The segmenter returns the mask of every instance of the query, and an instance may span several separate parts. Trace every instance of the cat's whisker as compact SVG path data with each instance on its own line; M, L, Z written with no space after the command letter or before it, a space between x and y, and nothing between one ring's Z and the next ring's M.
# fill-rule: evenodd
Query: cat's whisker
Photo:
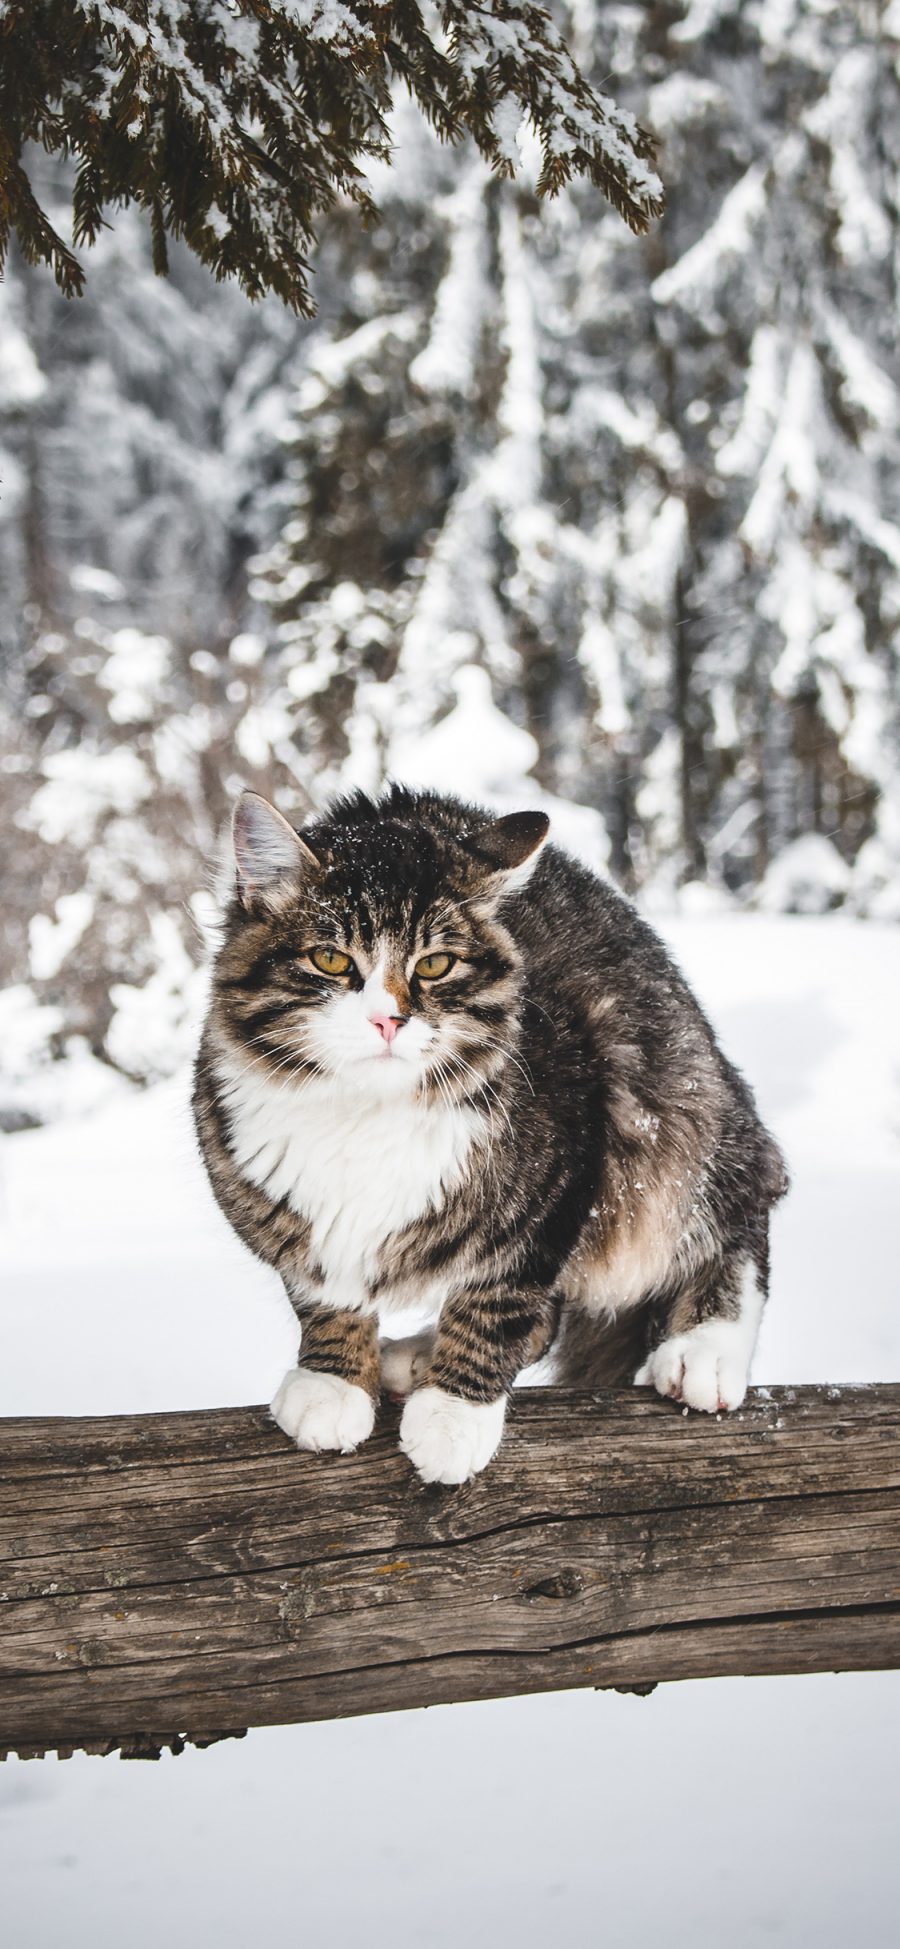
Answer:
M266 1059L263 1066L265 1075L273 1077L283 1077L284 1081L280 1082L277 1087L281 1090L295 1076L304 1072L300 1068L295 1058L286 1055L279 1059L273 1059L267 1050Z
M493 1116L492 1098L505 1120L508 1128L512 1134L512 1124L505 1106L500 1099L495 1086L490 1079L486 1077L457 1053L453 1052L445 1058L445 1066L452 1074L454 1070L460 1071L463 1078L466 1074L473 1078L475 1087L472 1093L483 1095L486 1099L485 1105L490 1123L492 1143L496 1134Z
M273 1068L283 1067L286 1063L292 1061L301 1063L307 1060L302 1049L288 1045L272 1045L266 1037L248 1039L245 1046L255 1049L259 1049L268 1057L273 1058Z
M453 1075L450 1066L452 1059L445 1057L439 1061L437 1072L437 1079L443 1095L449 1106L455 1109L460 1108L460 1101L452 1092ZM494 1133L493 1118L488 1104L488 1115L490 1123L492 1140ZM465 1087L462 1100L466 1101Z
M519 1069L532 1094L534 1094L534 1080L523 1058L519 1057L508 1045L486 1035L480 1035L479 1046L485 1049L494 1049L504 1059Z
M275 1094L280 1096L299 1083L308 1081L311 1073L306 1065L310 1059L300 1050L282 1049L275 1051L280 1060L267 1061L265 1065L266 1072L273 1077L282 1076L283 1080L274 1085ZM255 1048L260 1046L268 1057L271 1053L269 1046L265 1039L250 1038L246 1046Z
M434 1073L438 1089L443 1101L451 1112L458 1107L452 1095L441 1066Z
M287 1056L295 1056L304 1059L304 1050L298 1046L287 1044L272 1045L269 1039L261 1036L246 1039L245 1046L259 1048L278 1057Z
M445 1061L461 1074L471 1076L475 1081L479 1089L495 1089L496 1087L491 1076L479 1069L465 1058L460 1052L454 1050L447 1053Z
M495 1100L499 1112L503 1115L509 1134L513 1135L513 1126L507 1109L500 1099L496 1086L470 1065L457 1056L449 1058L455 1065L460 1066L474 1078L478 1091L486 1096L487 1100L486 1106L490 1120L493 1140L494 1130L491 1099Z

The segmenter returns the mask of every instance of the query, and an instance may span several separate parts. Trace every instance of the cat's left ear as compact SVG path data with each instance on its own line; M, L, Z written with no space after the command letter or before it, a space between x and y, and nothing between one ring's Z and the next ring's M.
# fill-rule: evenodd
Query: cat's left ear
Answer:
M503 895L524 885L531 876L547 838L550 822L545 813L534 811L506 815L479 829L465 841L466 848L482 871L479 876L486 889Z
M303 876L321 869L316 855L278 810L259 794L245 790L235 805L232 829L238 893L243 905L250 910L259 906L270 907L297 886Z

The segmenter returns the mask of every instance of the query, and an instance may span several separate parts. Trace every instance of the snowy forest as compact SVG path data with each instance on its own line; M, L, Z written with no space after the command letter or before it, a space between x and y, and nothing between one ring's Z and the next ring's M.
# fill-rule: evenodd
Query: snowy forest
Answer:
M871 1485L888 1481L900 1369L900 328L900 0L547 0L547 8L342 0L0 0L0 514L0 1342L0 1414L40 1485L30 1506L18 1464L7 1471L8 1673L20 1665L29 1698L107 1682L147 1729L142 1661L165 1658L174 1712L188 1712L189 1654L165 1607L181 1587L235 1734L147 1765L82 1751L0 1765L0 1870L5 1938L18 1949L101 1949L127 1916L130 1949L244 1949L261 1931L340 1949L516 1943L516 1949L772 1949L895 1949L900 1886L896 1830L897 1670L800 1670L794 1635L828 1623L836 1567L850 1579L834 1664L861 1660L869 1590L889 1661L896 1524ZM771 1278L745 1423L622 1394L590 1450L569 1450L578 1499L561 1500L566 1397L544 1394L549 1459L521 1476L534 1503L510 1592L494 1573L517 1488L418 1488L402 1455L293 1456L258 1410L298 1352L298 1321L279 1278L224 1222L198 1152L189 1098L232 803L247 785L299 822L351 783L373 791L392 777L551 816L551 835L634 898L679 966L788 1161L792 1190L773 1212ZM115 40L150 43L178 92L186 34L202 42L215 97L217 34L246 69L273 40L327 68L342 33L430 35L439 62L453 35L515 38L556 34L617 122L621 193L557 120L555 157L502 75L491 130L472 112L452 125L386 61L355 74L360 119L312 115L275 190L258 176L236 241L222 156L254 117L220 117L221 145L174 150L184 190L181 241L157 190L165 117L135 58L128 114L116 114ZM410 1673L436 1649L447 1577L471 1600L485 1667L527 1641L536 1688L554 1643L585 1655L575 1691L411 1709ZM743 1675L609 1688L591 1646L695 1638L707 1673L720 1630L753 1647ZM276 1656L292 1643L305 1670L348 1685L337 1718L255 1726L228 1674L244 1655L276 1699ZM137 1417L182 1416L217 1441L215 1503L195 1504L192 1476ZM358 1711L361 1636L379 1632L396 1667L396 1710ZM341 1484L323 1577L310 1577L318 1469ZM391 141L329 176L309 160L382 124ZM57 108L67 90L112 176L87 165ZM646 1462L615 1446L628 1411L647 1436ZM40 1649L37 1598L60 1614L59 1644ZM139 1587L123 1570L145 1525L152 1549ZM428 1559L402 1556L423 1495ZM408 1619L422 1592L430 1608L419 1647ZM299 87L285 110L291 136L310 100ZM652 1594L652 1626L633 1608L636 1579ZM807 1418L814 1385L835 1417Z
M635 237L589 182L538 201L532 137L519 130L517 179L502 182L473 145L443 146L405 94L395 100L392 159L370 170L379 219L366 226L349 200L322 222L311 275L317 315L299 319L273 295L256 304L175 247L168 277L155 276L147 216L121 209L89 252L85 296L62 297L49 271L12 254L0 298L0 794L6 838L0 1008L1 1117L11 1129L54 1113L62 1072L156 1078L186 1055L220 833L233 795L248 784L300 818L342 786L399 776L554 813L555 830L654 911L709 904L900 919L900 402L896 308L900 259L900 5L826 0L701 0L609 5L579 0L551 10L584 71L656 134L668 208L647 237ZM41 201L64 221L72 184L64 160L37 155Z

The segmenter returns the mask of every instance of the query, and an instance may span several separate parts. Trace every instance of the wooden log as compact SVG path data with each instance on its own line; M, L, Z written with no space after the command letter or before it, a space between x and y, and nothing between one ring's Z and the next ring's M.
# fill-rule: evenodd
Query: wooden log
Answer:
M502 1450L485 1474L461 1489L423 1488L396 1444L397 1411L385 1408L375 1437L354 1457L298 1453L259 1408L96 1420L18 1420L0 1424L0 1749L24 1754L78 1748L149 1755L267 1725L580 1686L649 1689L662 1680L719 1675L900 1667L900 1386L756 1390L734 1417L689 1415L641 1389L589 1395L546 1389L516 1394Z

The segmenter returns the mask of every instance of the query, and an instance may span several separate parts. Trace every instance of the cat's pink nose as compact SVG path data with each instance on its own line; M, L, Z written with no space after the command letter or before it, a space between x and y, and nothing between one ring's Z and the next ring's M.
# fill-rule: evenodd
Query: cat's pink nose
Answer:
M371 1014L368 1018L378 1030L386 1043L390 1044L394 1038L398 1030L404 1025L408 1018L401 1015Z

